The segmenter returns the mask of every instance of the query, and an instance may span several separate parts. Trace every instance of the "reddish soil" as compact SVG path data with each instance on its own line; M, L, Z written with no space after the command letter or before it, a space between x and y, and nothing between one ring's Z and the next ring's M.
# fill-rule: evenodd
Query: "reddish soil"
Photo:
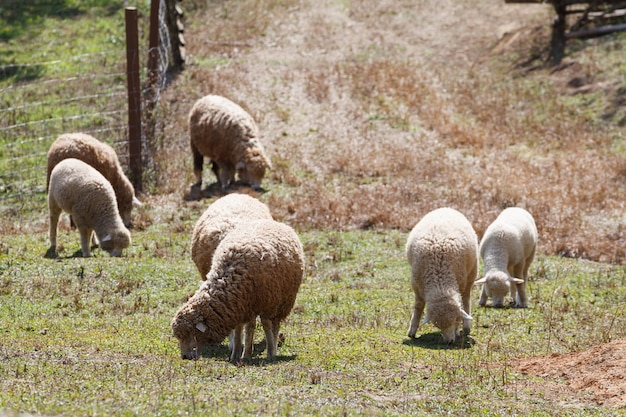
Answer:
M540 377L548 382L535 388L548 398L553 400L590 402L604 406L622 408L626 408L626 339L622 339L613 342L596 346L584 351L564 354L554 354L547 356L522 359L516 366L517 370L524 374Z

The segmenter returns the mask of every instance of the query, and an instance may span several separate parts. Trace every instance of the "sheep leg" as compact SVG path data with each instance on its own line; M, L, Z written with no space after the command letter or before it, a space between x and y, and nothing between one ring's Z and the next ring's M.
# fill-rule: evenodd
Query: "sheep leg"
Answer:
M254 343L254 334L256 326L256 317L254 319L245 324L245 336L244 349L243 360L251 360L253 351Z
M410 327L408 333L408 337L414 338L420 323L421 318L424 310L425 304L425 300L416 293L415 296L415 300L414 307L410 324Z
M49 233L50 247L46 253L46 257L56 257L57 235L57 230L58 222L61 212L60 207L51 199L49 199Z
M510 290L511 296L514 303L516 301L517 293L517 284L513 283L515 282L510 282Z
M218 181L222 189L227 189L232 182L234 182L235 174L235 170L228 164L220 164L219 169Z
M280 343L285 340L284 336L280 331L280 321L278 320L274 320L273 323L273 331L275 339L276 344L277 348Z
M533 248L531 254L526 258L521 277L524 281L524 284L519 284L518 289L518 296L516 299L516 303L517 307L524 308L528 306L527 296L525 290L526 282L528 282L528 272L535 255L535 248Z
M511 292L513 297L515 301L515 306L519 308L527 308L527 300L525 288L526 284L526 277L528 268L526 263L525 265L520 265L515 269L516 276L521 278L525 281L521 284L515 284L511 286ZM514 294L514 287L516 290L516 294Z
M80 235L81 247L83 257L89 257L91 256L90 249L91 237L93 232L90 228L80 227L79 230Z
M486 284L485 283L482 287L481 294L478 304L483 307L485 306L489 297L489 295Z
M211 169L215 176L218 180L219 182L219 174L220 170L219 166L215 161L211 161Z
M244 325L240 324L231 332L229 344L231 352L230 359L230 363L236 363L240 361L242 353L242 333Z
M471 293L474 281L477 275L477 266L475 266L470 273L466 281L468 284L465 289L462 295L463 308L466 314L471 316ZM470 329L472 320L463 318L463 331L465 336L470 335Z
M262 319L261 320L265 334L266 341L267 347L267 359L270 360L274 359L276 356L277 346L276 339L273 332L273 324L272 320L268 319Z
M204 160L204 157L192 143L191 147L193 156L194 172L196 179L196 185L201 187L202 181L202 172Z

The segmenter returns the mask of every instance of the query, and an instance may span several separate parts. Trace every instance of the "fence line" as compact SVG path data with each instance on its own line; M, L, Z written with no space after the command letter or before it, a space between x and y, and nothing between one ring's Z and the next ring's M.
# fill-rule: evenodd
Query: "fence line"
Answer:
M46 152L52 142L61 134L78 131L91 134L114 147L124 167L128 169L129 153L126 86L127 82L125 45L121 41L118 49L82 54L65 59L54 59L37 62L15 63L0 66L0 85L3 79L15 79L15 84L0 87L0 214L6 210L12 210L16 199L23 201L24 197L40 201L45 197L45 180ZM170 31L167 25L170 0L159 0L158 21L159 46L149 51L145 44L146 36L142 32L138 50L142 64L140 74L144 78L148 56L154 52L156 57L156 82L150 84L141 82L142 107L146 105L144 100L152 100L156 106L167 81L168 70L172 67ZM151 166L149 139L145 134L141 139L141 152L144 165ZM140 28L144 30L148 26L141 23ZM114 35L123 40L124 34ZM140 19L147 18L142 14Z

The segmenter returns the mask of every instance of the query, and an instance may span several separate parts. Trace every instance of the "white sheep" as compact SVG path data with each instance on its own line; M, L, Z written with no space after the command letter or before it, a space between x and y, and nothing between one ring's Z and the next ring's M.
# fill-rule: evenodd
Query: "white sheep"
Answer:
M534 258L538 237L537 229L532 215L522 208L513 207L503 210L493 223L489 225L484 234L480 244L480 255L483 260L485 276L475 282L476 286L484 283L479 301L480 306L485 306L488 298L492 296L494 307L503 307L506 295L510 291L516 307L526 308L528 304L525 288L529 268Z
M200 217L194 226L191 238L191 257L204 281L211 267L212 258L216 248L223 238L240 222L244 220L272 219L272 215L266 205L257 199L248 195L233 193L220 198L211 204Z
M190 141L193 157L196 180L195 187L202 187L202 170L205 156L212 161L212 168L221 187L225 189L234 181L236 172L241 181L248 184L255 189L259 189L263 178L267 169L271 168L271 163L265 155L263 146L259 140L259 130L253 118L237 104L223 97L215 95L208 95L196 101L189 114L189 125Z
M61 161L68 158L76 158L90 165L100 172L111 184L115 192L119 213L128 228L131 224L131 212L134 206L140 206L141 204L135 195L135 189L124 173L116 153L112 147L87 134L81 133L70 133L59 136L50 147L47 154L47 176L46 187L48 188L51 173L54 167Z
M90 245L92 233L95 232L101 248L107 251L112 256L120 256L123 249L130 245L130 233L124 225L119 213L113 188L107 179L95 169L83 161L73 158L61 160L52 170L48 189L50 247L46 255L52 257L56 256L57 236L57 228L59 217L62 211L69 213L72 217L80 235L82 253L84 257L90 257Z
M267 359L273 359L276 355L281 321L289 315L294 304L304 273L304 257L302 245L295 231L287 225L271 220L255 220L239 224L221 241L215 252L210 272L198 290L176 313L171 324L174 336L178 339L182 359L195 359L206 345L220 343L234 329L236 333L230 358L233 363L242 359L250 359L252 354L252 332L247 333L243 355L240 337L242 327L253 323L258 315L261 319L267 344Z
M408 336L414 339L425 305L427 309L424 323L431 322L441 329L443 338L446 343L452 343L459 334L458 325L462 320L465 335L469 335L472 318L470 296L473 284L477 276L478 256L478 240L473 227L463 214L451 208L439 208L425 215L410 232L406 247L406 255L412 270L412 287L415 294L415 301Z

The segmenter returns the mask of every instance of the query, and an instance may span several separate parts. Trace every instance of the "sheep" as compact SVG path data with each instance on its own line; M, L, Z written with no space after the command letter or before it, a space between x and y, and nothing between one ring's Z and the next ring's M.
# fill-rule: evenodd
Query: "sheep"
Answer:
M51 173L54 167L61 161L68 158L76 158L90 165L100 172L111 184L115 192L119 212L126 227L131 227L131 212L134 206L141 206L140 201L136 198L133 186L124 173L114 149L110 146L87 134L81 133L68 133L60 136L54 141L47 153L47 171L46 190L48 189Z
M414 339L425 305L427 309L424 323L431 322L441 329L444 342L451 344L459 336L458 323L462 321L464 336L469 334L472 319L470 297L472 286L477 277L478 265L478 239L473 227L463 214L451 208L440 208L426 214L415 226L410 233L406 245L406 256L412 270L411 284L415 295L415 301L408 336Z
M50 247L47 252L47 256L56 257L57 233L58 218L63 210L71 215L80 234L82 254L85 258L90 256L90 243L93 231L95 232L101 248L105 250L112 256L120 256L123 249L130 245L130 233L123 223L117 207L114 190L111 185L101 173L83 161L73 158L68 158L58 162L51 172L48 193L49 217L49 231Z
M220 242L235 226L239 222L243 220L272 219L272 215L266 205L257 199L248 195L235 193L219 198L208 207L197 221L192 231L191 244L191 256L203 280L209 272L214 252Z
M259 130L254 120L245 110L235 103L223 97L215 95L208 95L196 101L189 114L189 130L196 182L193 187L201 188L204 157L208 157L211 161L213 171L217 178L218 183L223 189L227 189L234 181L236 172L241 181L248 184L255 190L261 189L260 185L267 169L271 169L271 163L264 153L264 149L259 140Z
M480 255L483 260L485 276L475 282L476 285L483 285L479 302L479 306L485 306L488 298L492 297L494 307L503 307L506 295L510 291L516 307L525 309L528 305L525 287L528 276L528 271L535 254L538 237L537 229L532 215L524 209L516 207L511 207L502 211L495 221L489 225L484 234L479 247Z
M205 280L207 274L210 270L213 255L219 243L239 222L247 220L266 219L273 219L267 206L255 198L248 195L235 193L227 195L217 200L207 208L196 223L192 231L191 256L203 280ZM236 348L235 343L241 343L242 329L237 327L230 335L230 347L231 351ZM256 319L253 319L245 328L246 337L252 338L256 324Z
M272 361L276 356L280 324L291 312L304 274L304 257L302 245L296 233L291 227L273 220L263 219L248 221L237 226L220 242L215 252L210 272L195 294L177 311L171 323L173 334L178 340L182 359L196 359L206 345L220 343L234 329L239 338L235 337L230 357L230 362L237 362L241 359L250 360L252 353L252 332L247 333L243 355L240 338L242 327L253 323L258 315L261 319L267 344L267 359Z

